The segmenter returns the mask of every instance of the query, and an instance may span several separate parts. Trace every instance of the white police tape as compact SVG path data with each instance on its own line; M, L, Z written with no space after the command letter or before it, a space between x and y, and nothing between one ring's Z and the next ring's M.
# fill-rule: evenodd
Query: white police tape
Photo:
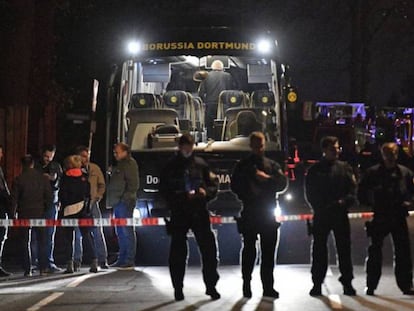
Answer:
M50 227L54 226L59 227L81 227L100 226L104 227L123 226L135 226L139 227L144 226L161 226L166 224L164 218L157 218L106 218L94 219L90 218L84 219L75 219L70 218L54 220L52 219L0 219L0 227ZM299 214L297 215L281 215L276 217L276 220L281 222L311 220L314 216L311 214ZM234 217L211 216L210 220L212 224L227 224L236 222ZM351 219L371 218L374 214L371 212L354 212L347 215ZM414 216L414 211L409 211L409 216Z

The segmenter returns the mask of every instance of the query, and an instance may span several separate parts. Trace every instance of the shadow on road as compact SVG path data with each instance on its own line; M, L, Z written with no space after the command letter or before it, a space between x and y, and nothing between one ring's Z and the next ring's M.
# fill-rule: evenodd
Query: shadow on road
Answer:
M390 308L389 306L385 306L379 302L380 303L375 303L361 296L357 296L355 297L351 297L362 306L373 310L382 311L399 311L396 309ZM375 298L379 298L381 297L375 296Z

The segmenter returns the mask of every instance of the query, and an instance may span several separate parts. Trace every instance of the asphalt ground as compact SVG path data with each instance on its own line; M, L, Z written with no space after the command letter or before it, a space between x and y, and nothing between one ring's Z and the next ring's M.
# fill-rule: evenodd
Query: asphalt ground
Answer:
M343 295L341 285L338 281L338 269L334 266L330 266L323 288L323 297L315 298L308 295L311 285L309 265L278 265L275 269L275 288L280 292L280 298L276 300L262 297L262 293L258 266L254 271L252 283L253 298L249 299L242 298L242 285L239 266L220 266L219 271L221 276L217 288L222 295L221 299L214 301L204 294L204 287L199 267L192 266L187 269L184 285L185 301L175 302L167 267L136 267L134 271L117 271L112 269L94 274L87 273L86 267L79 273L71 275L57 274L52 276L25 278L17 275L8 279L0 279L0 310L15 311L38 311L45 310L67 311L72 310L87 311L98 310L102 311L151 310L262 310L314 311L333 310L368 310L397 311L414 310L414 297L403 295L396 286L391 266L385 266L379 287L375 296L368 296L364 294L365 275L363 266L355 266L355 278L353 283L358 295L353 297Z

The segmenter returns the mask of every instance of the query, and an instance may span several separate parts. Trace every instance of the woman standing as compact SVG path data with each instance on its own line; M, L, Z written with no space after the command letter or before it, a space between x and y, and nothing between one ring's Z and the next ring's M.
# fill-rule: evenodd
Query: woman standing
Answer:
M63 219L68 219L73 218L77 219L86 218L91 218L89 201L90 199L90 187L87 176L84 175L81 169L82 164L80 155L70 155L64 161L65 172L62 179L59 194L61 205L61 210L60 212ZM73 253L74 235L74 227L63 227L65 242L65 256L67 259L67 265L65 273L73 273L74 271ZM78 227L80 228L87 252L91 254L92 258L92 262L90 268L90 272L98 272L97 261L95 246L93 240L92 227Z

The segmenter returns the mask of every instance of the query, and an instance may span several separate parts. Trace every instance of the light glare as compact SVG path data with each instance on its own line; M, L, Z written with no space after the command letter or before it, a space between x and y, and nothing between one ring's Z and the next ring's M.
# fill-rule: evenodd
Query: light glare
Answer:
M132 41L128 43L128 49L129 53L133 54L137 54L140 50L140 46L139 42L136 41Z
M271 48L271 45L269 41L267 40L262 40L258 42L258 50L263 53L266 53L270 52Z

